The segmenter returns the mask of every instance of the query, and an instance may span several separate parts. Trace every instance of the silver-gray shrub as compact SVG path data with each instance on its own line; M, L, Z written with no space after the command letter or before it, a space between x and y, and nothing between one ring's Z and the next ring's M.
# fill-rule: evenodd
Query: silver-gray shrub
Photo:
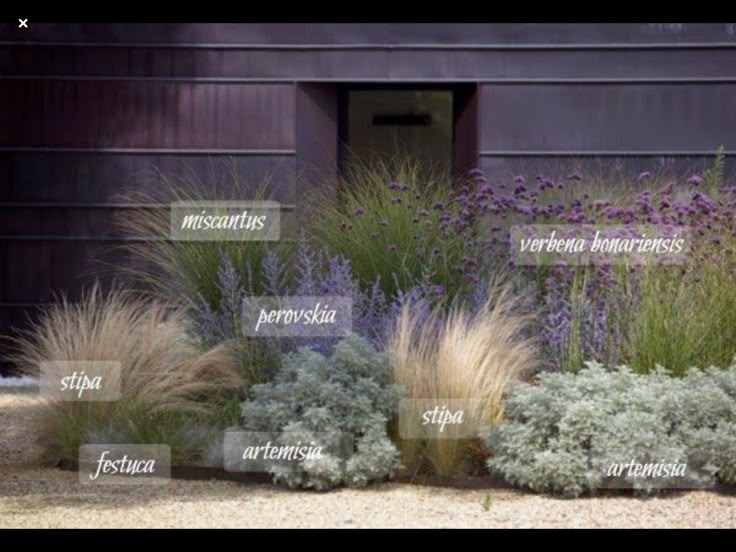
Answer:
M486 435L486 443L491 453L488 464L491 471L502 476L510 483L536 491L575 496L592 492L604 486L607 466L635 461L644 463L678 459L698 462L700 482L715 477L724 483L736 484L736 364L727 370L712 368L702 370L692 369L682 378L671 377L662 369L647 375L636 375L625 365L615 370L605 370L599 363L589 362L579 374L561 373L542 373L535 384L517 383L511 389L505 403L505 421ZM657 487L650 479L633 478L629 482L634 489L649 493Z
M356 487L387 479L399 466L399 453L387 434L387 423L395 413L402 395L401 388L391 383L387 353L379 352L363 338L350 333L335 346L330 356L305 348L285 355L280 370L272 382L255 385L251 388L253 399L241 404L242 424L244 430L258 432L292 432L306 439L337 440L340 434L351 434L355 448L352 455L347 461L324 453L320 459L311 459L300 463L296 469L275 466L271 471L275 482L294 488L307 488L322 490L344 485Z

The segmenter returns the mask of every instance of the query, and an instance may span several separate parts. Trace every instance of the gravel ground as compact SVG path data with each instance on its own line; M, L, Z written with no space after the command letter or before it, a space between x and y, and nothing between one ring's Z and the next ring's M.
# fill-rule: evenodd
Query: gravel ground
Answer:
M639 499L627 497L613 497L564 500L507 490L459 490L388 484L361 490L341 490L323 494L288 491L268 486L216 481L191 481L173 480L165 486L135 486L123 487L79 486L76 474L42 466L36 459L39 451L26 427L36 399L25 394L2 392L0 396L0 528L19 527L326 527L350 528L371 527L695 527L736 527L736 497L709 492L689 492L661 498Z

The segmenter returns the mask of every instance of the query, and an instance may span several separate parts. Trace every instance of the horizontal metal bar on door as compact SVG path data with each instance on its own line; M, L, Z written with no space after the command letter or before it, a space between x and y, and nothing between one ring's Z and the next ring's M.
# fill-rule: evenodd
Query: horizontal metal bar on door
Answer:
M122 203L94 203L72 202L0 202L0 208L67 208L114 209L168 209L172 205L163 203L159 204L144 204ZM284 211L292 211L296 210L296 205L292 204L281 204L280 209ZM247 201L238 199L237 202Z
M261 149L239 148L227 149L175 148L131 148L109 147L66 147L44 146L0 146L0 152L33 152L90 153L113 154L136 154L159 155L237 155L292 156L296 155L296 149Z
M736 42L702 42L624 43L619 42L603 43L520 43L512 44L490 43L325 43L304 44L292 43L200 43L114 42L40 41L0 41L0 47L69 47L94 48L174 49L215 50L288 50L299 51L322 50L435 50L531 51L608 50L639 50L736 49Z
M625 151L606 150L596 151L527 151L511 150L505 151L489 150L479 152L481 157L711 157L716 155L716 150L708 151ZM727 150L722 152L724 156L732 156L736 155L736 150Z
M338 77L312 77L308 76L290 77L191 77L161 76L107 75L61 75L14 74L0 76L0 80L48 80L93 81L148 82L222 84L272 84L329 83L349 85L355 83L396 84L409 83L444 84L469 83L507 85L522 84L547 85L562 84L700 84L736 83L736 76L694 77L600 77L557 77L553 78L539 77L512 78L496 77L353 77L348 76Z

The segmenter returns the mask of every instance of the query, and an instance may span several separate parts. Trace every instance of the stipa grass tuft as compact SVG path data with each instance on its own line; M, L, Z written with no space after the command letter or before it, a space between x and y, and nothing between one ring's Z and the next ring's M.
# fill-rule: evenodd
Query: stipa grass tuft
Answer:
M42 363L52 361L112 361L121 363L121 399L113 402L67 402L46 397L36 419L39 436L50 455L75 459L79 445L89 442L119 442L137 444L170 444L174 458L180 460L192 459L202 452L218 426L237 421L237 412L223 406L232 401L237 405L238 388L241 384L233 354L225 344L203 352L185 336L183 313L156 301L142 299L134 294L114 289L106 293L96 286L84 294L79 303L72 303L63 297L21 336L15 339L12 359L26 373L37 374ZM231 412L235 412L234 419L227 420Z
M502 415L502 399L509 383L534 370L537 365L537 356L534 341L523 334L530 317L520 312L520 299L513 294L510 287L493 282L486 303L474 314L460 306L451 307L446 315L438 308L429 321L420 318L408 307L403 309L390 345L395 382L405 387L408 399L428 399L438 401L452 399L464 401L470 410L464 413L465 421L480 430L483 426L495 423ZM439 426L433 426L425 439L399 439L404 465L410 470L419 470L424 460L437 475L456 475L472 469L468 464L472 454L473 439L439 439Z

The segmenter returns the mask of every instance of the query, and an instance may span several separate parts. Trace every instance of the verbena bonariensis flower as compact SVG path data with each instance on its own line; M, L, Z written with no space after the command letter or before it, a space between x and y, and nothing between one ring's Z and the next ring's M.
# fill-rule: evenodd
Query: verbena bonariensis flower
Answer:
M659 188L645 189L629 203L603 198L591 198L587 191L562 203L546 196L536 196L519 187L527 181L520 175L514 178L513 195L497 194L487 200L483 210L473 203L470 210L482 220L484 216L491 222L485 225L489 232L482 249L500 265L509 264L508 231L512 224L533 224L541 220L554 223L580 224L593 223L615 224L634 229L640 224L662 225L683 225L693 228L695 237L711 246L708 255L718 255L721 236L736 236L736 186L722 186L717 197L700 191L688 192L671 180ZM557 365L565 347L570 347L571 317L575 319L575 331L580 333L585 354L613 358L621 338L612 317L623 300L634 301L635 297L623 293L618 287L620 283L608 271L594 267L588 270L590 280L580 294L584 309L572 311L569 304L569 296L573 288L571 276L581 269L571 266L560 266L551 271L540 288L540 301L547 311L541 335L551 350L557 350ZM536 179L538 191L555 188L553 181L540 173ZM636 179L640 185L650 185L654 180L651 172L645 170ZM535 268L515 267L515 274L535 274ZM684 183L697 188L702 182L702 177L689 179ZM464 207L473 202L464 195L460 196ZM635 279L637 271L632 268L629 272ZM473 201L482 202L482 198L471 196ZM465 266L456 269L464 275Z
M544 222L573 224L602 223L633 227L642 224L691 226L702 241L711 243L710 254L719 255L721 236L736 236L736 187L722 187L719 194L701 192L696 181L670 181L660 189L644 190L630 202L591 196L586 189L576 194L580 174L568 174L565 196L556 193L557 185L552 178L542 175L529 184L523 175L514 176L509 187L495 179L491 186L478 168L466 184L458 187L448 200L425 205L404 194L401 209L414 214L416 223L438 224L443 236L458 240L463 253L451 261L464 288L448 291L430 280L403 286L396 297L385 297L378 282L361 292L353 279L348 262L300 243L295 270L285 270L277 254L267 253L260 268L268 292L350 295L354 298L353 328L382 348L401 305L410 302L418 308L431 308L441 297L451 301L464 297L472 302L483 294L485 275L498 267L511 265L508 231L512 225ZM577 285L575 277L583 268L561 265L542 269L514 267L514 275L525 282L540 282L537 291L538 306L542 312L539 334L553 365L560 367L569 357L576 338L582 354L590 358L615 358L622 338L615 322L617 313L625 309L621 302L636 299L621 292L620 283L608 267L587 267L585 285ZM202 335L216 341L237 333L237 324L233 324L238 298L252 288L249 276L241 283L228 260L224 259L217 276L224 300L216 310L193 298L193 316ZM411 245L402 255L407 261L432 266L442 262L444 251L436 242L424 243L422 239L424 225L413 227ZM385 235L389 220L378 221L370 238L376 240ZM323 352L331 346L330 340L308 340L307 344ZM651 173L643 172L637 180L642 185L653 185ZM395 182L387 185L395 192L405 191L405 185ZM393 254L395 246L385 242L380 245ZM355 207L353 216L364 216L363 207ZM248 267L243 273L252 275L259 267ZM293 347L295 342L285 342L278 347ZM295 274L290 280L285 278L286 273Z

